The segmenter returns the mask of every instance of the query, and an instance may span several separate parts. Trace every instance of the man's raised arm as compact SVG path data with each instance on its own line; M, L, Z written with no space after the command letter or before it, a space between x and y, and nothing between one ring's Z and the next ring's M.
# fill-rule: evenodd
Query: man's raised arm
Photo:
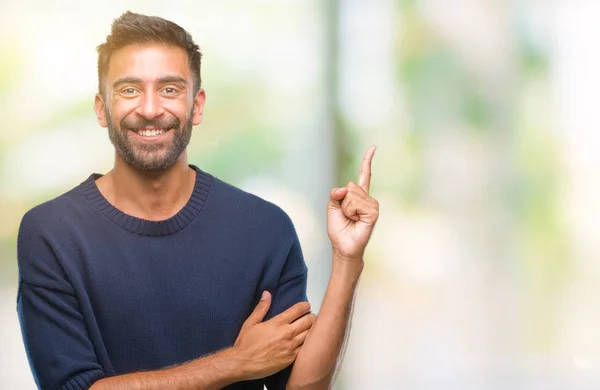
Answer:
M333 248L333 254L331 275L319 315L296 359L287 386L288 390L303 389L328 389L332 386L337 368L341 362L343 348L347 337L356 287L363 268L363 254L379 214L379 203L369 195L371 172L371 162L376 149L373 145L366 153L361 164L358 183L350 182L343 188L336 188L331 191L328 207L328 232Z

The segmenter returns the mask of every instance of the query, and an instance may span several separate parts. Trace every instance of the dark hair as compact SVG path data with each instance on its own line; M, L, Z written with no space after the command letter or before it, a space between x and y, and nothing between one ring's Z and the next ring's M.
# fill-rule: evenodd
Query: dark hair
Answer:
M99 93L104 94L103 82L108 70L110 59L114 52L130 44L145 43L160 43L179 47L186 51L190 68L194 77L194 94L198 91L201 85L201 61L202 55L197 44L193 40L190 34L180 26L163 18L138 14L127 11L112 22L111 33L107 36L106 41L97 47L98 55L98 73Z

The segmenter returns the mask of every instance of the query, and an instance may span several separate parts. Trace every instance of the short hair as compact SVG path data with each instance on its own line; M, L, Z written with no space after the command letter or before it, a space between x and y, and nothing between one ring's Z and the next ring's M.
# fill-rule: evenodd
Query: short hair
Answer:
M106 37L106 41L97 47L98 57L98 88L100 93L104 95L104 79L108 72L109 63L113 52L131 44L158 43L179 47L187 53L189 65L194 78L193 82L194 94L201 88L201 62L202 54L198 46L188 32L178 25L168 20L158 17L139 14L128 11L113 21L110 34Z

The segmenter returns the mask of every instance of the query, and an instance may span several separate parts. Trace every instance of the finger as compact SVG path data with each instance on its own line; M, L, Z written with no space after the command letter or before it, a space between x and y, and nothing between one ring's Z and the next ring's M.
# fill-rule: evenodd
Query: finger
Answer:
M330 195L329 204L329 208L340 208L341 204L342 201L347 194L348 192L348 188L343 187L341 188L335 188L331 190Z
M271 301L271 294L265 290L262 294L261 299L257 305L254 310L244 323L243 327L249 326L251 325L255 325L261 322L264 318L270 307Z
M309 332L309 330L306 330L302 332L294 337L293 344L295 348L297 348L303 345L306 339Z
M303 316L291 324L292 328L292 335L296 336L301 333L310 329L314 324L317 318L315 314L310 313Z
M377 201L373 199L366 200L354 198L342 204L342 213L348 218L356 222L362 222L368 225L374 225L378 218L379 214L379 206Z
M370 181L371 179L371 164L376 148L373 144L366 152L361 163L358 180L358 185L369 194Z
M356 199L356 197L352 197L348 196L343 200L341 205L342 213L348 218L356 222L360 221L359 207L359 203Z
M297 303L285 311L278 315L273 318L274 322L290 324L291 323L303 315L310 311L310 304L306 301Z

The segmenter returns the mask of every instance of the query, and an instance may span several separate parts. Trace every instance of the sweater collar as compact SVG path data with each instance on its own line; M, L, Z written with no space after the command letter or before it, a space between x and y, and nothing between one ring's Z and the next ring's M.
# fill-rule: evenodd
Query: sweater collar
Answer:
M209 174L200 170L196 165L188 165L196 171L196 179L194 188L191 197L182 209L172 217L165 220L157 221L152 221L139 218L126 214L112 205L100 192L95 182L102 174L94 173L80 185L80 189L87 200L114 223L126 230L136 234L152 236L160 236L173 234L183 229L191 223L198 215L204 206L210 193L213 177Z

